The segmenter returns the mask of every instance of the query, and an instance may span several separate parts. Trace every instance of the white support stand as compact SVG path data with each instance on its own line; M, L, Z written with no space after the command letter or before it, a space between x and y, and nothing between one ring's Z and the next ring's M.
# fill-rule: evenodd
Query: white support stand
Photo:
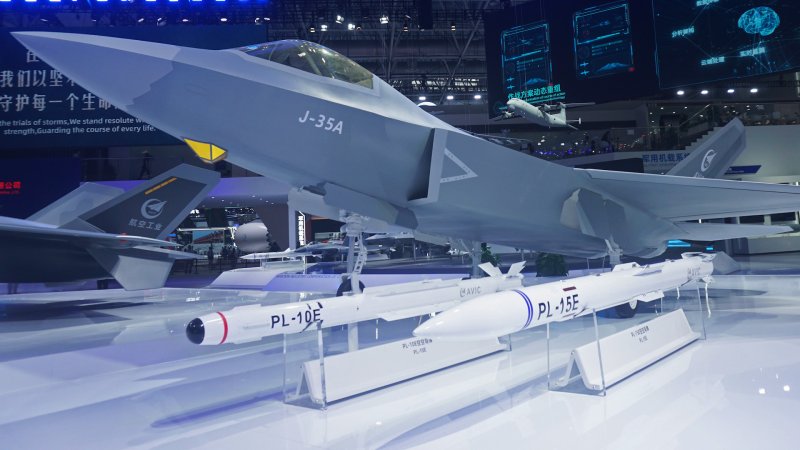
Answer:
M553 385L556 389L563 388L580 377L586 389L600 395L606 395L606 389L642 369L695 341L701 338L701 334L693 331L682 308L600 339L595 322L596 341L576 348L572 351L563 376L556 380Z
M429 373L486 355L507 349L509 345L499 342L497 338L476 342L445 342L424 338L410 338L360 350L307 361L302 366L301 378L297 390L297 396L307 394L311 401L324 409L328 403L350 397ZM322 355L321 332L319 336L320 355Z
M605 396L609 387L697 340L706 338L705 318L699 284L696 284L698 312L700 319L700 332L693 330L682 308L664 314L662 300L660 312L655 318L602 338L601 339L597 319L597 312L592 310L594 341L574 348L571 352L563 374L555 379L551 376L551 326L547 323L547 373L548 389L556 391L566 391ZM581 387L574 386L579 378L583 382ZM707 298L708 279L704 281Z

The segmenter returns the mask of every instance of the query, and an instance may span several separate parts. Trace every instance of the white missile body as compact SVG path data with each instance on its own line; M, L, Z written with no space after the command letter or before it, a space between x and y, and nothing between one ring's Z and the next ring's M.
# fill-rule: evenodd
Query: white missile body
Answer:
M228 343L244 343L258 340L268 336L297 333L319 325L324 328L374 319L382 319L390 321L442 311L468 299L505 289L513 289L522 287L522 270L524 262L513 264L505 276L491 264L480 265L491 277L462 280L431 280L367 288L361 294L274 305L252 305L237 307L229 311L212 313L192 320L187 326L186 335L191 342L202 345L216 345Z
M561 321L628 302L633 306L639 301L650 301L662 298L664 291L678 288L694 280L703 279L708 283L713 270L712 255L688 253L683 255L681 260L668 260L662 263L644 266L633 263L616 265L613 271L485 295L460 304L433 317L414 330L414 336L434 338L442 340L475 340L497 337L556 321Z

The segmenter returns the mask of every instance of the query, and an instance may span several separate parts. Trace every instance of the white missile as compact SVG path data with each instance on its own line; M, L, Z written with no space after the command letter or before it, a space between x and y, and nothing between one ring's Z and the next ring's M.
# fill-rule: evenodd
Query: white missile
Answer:
M187 338L193 343L201 345L216 345L228 343L244 343L258 340L268 336L297 333L319 326L324 328L374 319L382 319L390 321L442 311L468 299L505 289L521 288L523 277L520 272L524 266L524 261L511 266L507 274L503 275L500 270L488 263L480 266L491 277L465 280L430 280L368 288L356 295L266 306L256 305L241 306L228 311L209 314L190 321L186 329Z
M707 282L711 281L713 255L693 253L685 253L680 260L668 260L662 263L643 266L633 263L616 265L611 272L581 277L485 295L460 304L431 318L414 330L414 336L434 338L442 340L475 340L497 337L556 321L561 321L629 302L633 307L637 301L650 301L662 298L664 291L678 288L694 280L702 279Z

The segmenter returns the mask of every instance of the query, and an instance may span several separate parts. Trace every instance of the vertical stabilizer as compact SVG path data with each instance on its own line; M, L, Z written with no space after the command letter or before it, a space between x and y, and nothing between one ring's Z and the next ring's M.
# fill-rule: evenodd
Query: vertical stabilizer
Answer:
M92 229L115 234L125 234L160 239L164 239L208 193L216 184L220 177L219 173L185 164L182 164L101 205L84 213L77 219L65 225L64 228L83 229Z
M744 150L746 146L745 129L743 124L738 118L734 118L730 123L715 132L704 142L689 154L686 158L671 169L667 174L679 176L702 178L721 178Z
M74 220L83 214L99 206L124 193L124 190L115 187L92 183L85 183L39 211L26 219L37 222L60 227Z

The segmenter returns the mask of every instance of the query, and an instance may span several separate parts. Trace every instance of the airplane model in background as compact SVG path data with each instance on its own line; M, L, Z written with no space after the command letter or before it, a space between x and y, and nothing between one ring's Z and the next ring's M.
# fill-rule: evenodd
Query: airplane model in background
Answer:
M113 277L127 290L162 288L175 260L196 258L198 255L166 249L161 247L177 247L176 243L163 241L217 183L220 175L216 172L183 164L141 184L128 192L114 187L90 183L86 183L25 220L0 216L0 283L63 283Z
M566 127L575 130L578 129L569 123L581 123L581 119L573 120L567 120L566 115L566 109L569 107L575 107L592 105L595 103L559 103L556 105L533 105L521 99L513 98L507 101L507 110L498 119L508 119L517 117L521 117L531 122L548 128L559 127ZM551 111L558 111L552 115Z
M124 111L186 142L206 162L224 160L286 183L329 206L430 235L589 258L626 255L650 258L662 254L671 239L707 241L768 235L792 230L783 226L709 223L708 219L800 211L800 186L570 168L517 152L455 128L428 113L372 73L337 52L308 41L288 40L225 50L207 50L108 37L48 32L13 32L14 36L37 56L85 88Z

